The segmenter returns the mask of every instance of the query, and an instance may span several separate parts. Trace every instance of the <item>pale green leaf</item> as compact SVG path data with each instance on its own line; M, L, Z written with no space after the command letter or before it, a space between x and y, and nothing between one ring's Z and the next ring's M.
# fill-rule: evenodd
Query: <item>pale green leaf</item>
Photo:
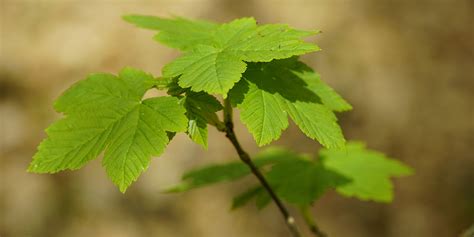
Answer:
M307 32L295 30L290 28L286 25L279 24L258 26L253 18L242 18L222 25L217 28L212 30L213 38L207 42L196 45L194 48L164 67L163 71L163 75L167 77L174 77L179 76L179 85L183 87L191 87L191 90L198 92L203 91L210 93L216 93L226 96L228 91L240 80L242 74L246 68L244 61L249 62L266 62L276 59L287 58L295 55L299 55L318 50L320 49L316 45L307 43L300 39L312 34L316 34L318 32Z
M337 191L344 196L353 196L363 200L370 200L384 202L390 202L393 198L393 185L389 178L409 175L413 173L412 169L398 161L387 158L384 154L371 150L365 148L364 144L355 142L351 142L346 145L346 149L336 150L329 150L325 149L320 152L320 156L325 167L346 177L352 181L337 187Z
M237 55L241 55L242 60L249 62L268 62L274 59L282 59L291 57L297 55L302 55L311 52L320 50L319 47L314 44L305 43L301 38L317 34L320 32L316 31L310 32L291 29L288 25L280 24L266 24L258 27L253 31L241 35L239 39L234 40L233 42L229 43L228 50Z
M201 91L205 91L211 94L215 93L224 94L233 87L236 82L240 80L242 74L246 68L246 64L237 56L210 46L199 46L192 51L187 53L168 64L163 69L163 75L167 77L173 77L181 75L178 82L181 87L191 87L191 90L198 92Z
M248 65L248 69L243 76L244 79L237 84L228 94L233 105L238 107L241 112L241 120L247 127L252 134L259 147L279 138L282 132L288 125L287 118L288 114L304 133L309 137L318 141L324 146L338 148L343 147L345 140L343 136L336 117L329 107L325 104L321 98L328 95L327 93L320 94L318 90L314 90L316 86L310 87L307 81L312 79L302 78L296 72L307 72L295 58L277 60L267 63L253 63Z
M179 17L168 19L153 16L133 15L128 15L123 18L127 21L139 27L153 30L157 30L161 31L153 38L156 40L169 46L183 50L189 50L200 44L207 44L212 41L214 31L217 29L218 25L210 22L199 20L191 20Z
M320 99L323 104L331 110L340 112L345 111L351 110L352 106L345 100L332 88L321 80L319 74L303 63L295 60L292 72L293 73L307 84L307 88L314 92Z
M55 107L58 112L63 112L66 116L53 124L46 130L48 137L40 145L29 168L30 171L40 173L53 173L67 169L78 169L105 150L103 164L109 176L122 192L148 167L151 156L157 156L161 154L169 140L166 132L177 132L186 130L187 120L184 114L185 110L179 103L178 98L168 97L163 97L141 100L146 90L154 85L154 77L135 69L127 68L122 70L118 77L110 74L94 74L72 86L56 102Z
M56 111L68 114L73 112L80 113L96 112L93 110L104 110L110 112L117 109L116 107L123 107L134 106L142 97L148 89L155 85L156 81L151 75L139 70L131 68L124 68L120 73L118 81L115 75L102 73L92 74L87 78L87 83L81 81L75 84L69 89L64 92L55 102L54 107Z
M310 102L297 101L293 102L286 101L288 113L304 134L309 137L320 142L324 146L330 148L339 148L344 147L345 141L341 129L337 123L337 119L333 112L322 104Z
M280 137L282 131L288 127L288 118L281 105L279 96L276 96L270 92L265 90L259 89L257 85L246 80L241 80L239 87L247 87L248 92L245 94L245 98L239 106L241 110L240 117L241 121L246 125L249 130L253 135L256 142L259 146L263 146Z

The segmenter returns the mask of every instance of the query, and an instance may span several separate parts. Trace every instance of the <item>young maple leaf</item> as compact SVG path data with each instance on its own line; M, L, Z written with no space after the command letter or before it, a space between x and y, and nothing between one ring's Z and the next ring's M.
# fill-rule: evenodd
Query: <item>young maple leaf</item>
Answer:
M241 18L222 25L199 21L192 21L181 18L171 19L165 19L156 17L131 15L124 17L127 21L144 28L159 30L158 38L160 42L185 50L185 54L170 63L163 68L163 75L167 77L179 77L179 85L185 88L189 87L195 92L204 91L212 94L216 93L225 96L235 83L239 81L246 68L246 62L266 62L276 59L282 59L319 50L316 45L304 42L301 38L316 34L319 32L302 31L293 29L283 24L270 24L258 26L254 18ZM189 31L185 30L194 26L195 30Z
M158 97L142 100L144 93L155 84L155 78L141 71L129 67L120 72L119 77L109 74L94 74L72 86L56 101L55 108L58 112L64 113L65 117L52 124L46 131L48 136L39 146L28 171L39 173L53 173L67 169L79 169L89 161L97 157L105 149L103 163L109 177L124 193L127 188L148 166L152 156L160 155L169 141L167 131L172 132L185 131L187 126L187 120L184 107L180 104L178 99L173 97Z

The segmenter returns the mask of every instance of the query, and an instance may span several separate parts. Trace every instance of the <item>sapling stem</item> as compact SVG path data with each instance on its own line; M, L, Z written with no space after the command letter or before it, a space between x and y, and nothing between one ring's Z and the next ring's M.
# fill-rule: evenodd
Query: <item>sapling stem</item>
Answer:
M319 229L311 212L311 210L309 206L304 206L300 208L301 213L310 231L317 237L327 237L327 235Z
M243 150L235 134L233 127L234 127L233 123L232 114L233 110L229 100L225 98L224 103L224 117L225 131L226 137L230 140L238 154L240 159L251 169L251 171L257 178L261 184L268 193L278 208L284 218L286 224L294 237L300 237L301 235L295 222L295 219L291 215L286 207L276 194L256 165L253 162L247 152Z

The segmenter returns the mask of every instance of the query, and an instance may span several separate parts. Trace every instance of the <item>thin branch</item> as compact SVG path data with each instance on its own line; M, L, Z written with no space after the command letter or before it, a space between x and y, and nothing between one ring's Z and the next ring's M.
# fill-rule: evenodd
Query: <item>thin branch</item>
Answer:
M268 193L275 203L283 216L286 224L294 237L299 237L301 236L297 227L295 223L295 219L291 216L289 212L282 202L275 193L263 175L256 166L251 159L247 152L244 151L236 137L233 127L234 127L232 117L232 107L229 100L225 98L224 103L224 119L225 129L226 137L230 140L237 152L241 160L250 168L252 173L257 177L261 184Z
M309 206L302 206L300 209L305 221L308 226L309 230L317 237L327 237L327 235L319 229L312 214Z
M169 89L169 85L172 81L172 78L157 77L154 81L154 85L153 87L159 90Z

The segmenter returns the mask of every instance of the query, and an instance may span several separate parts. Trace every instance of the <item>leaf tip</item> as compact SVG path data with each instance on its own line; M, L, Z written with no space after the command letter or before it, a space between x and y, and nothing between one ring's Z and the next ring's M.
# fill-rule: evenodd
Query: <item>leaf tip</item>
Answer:
M39 173L37 172L38 164L33 163L35 162L31 162L27 168L26 171L29 173Z
M124 183L123 183L119 185L119 190L122 194L126 194L125 193L127 190L129 186L130 185L128 185Z
M415 175L415 169L401 162L400 163L400 170L398 174L397 175L398 177L409 176Z
M163 193L167 193L165 194L175 193L179 193L187 191L191 189L191 185L185 182L183 182L176 185L165 189L160 192Z
M202 144L198 144L204 149L202 150L208 151L208 146L207 142L203 142Z
M120 18L123 18L121 19L129 23L132 23L133 24L136 17L136 15L130 14L126 14L128 15L124 15Z

